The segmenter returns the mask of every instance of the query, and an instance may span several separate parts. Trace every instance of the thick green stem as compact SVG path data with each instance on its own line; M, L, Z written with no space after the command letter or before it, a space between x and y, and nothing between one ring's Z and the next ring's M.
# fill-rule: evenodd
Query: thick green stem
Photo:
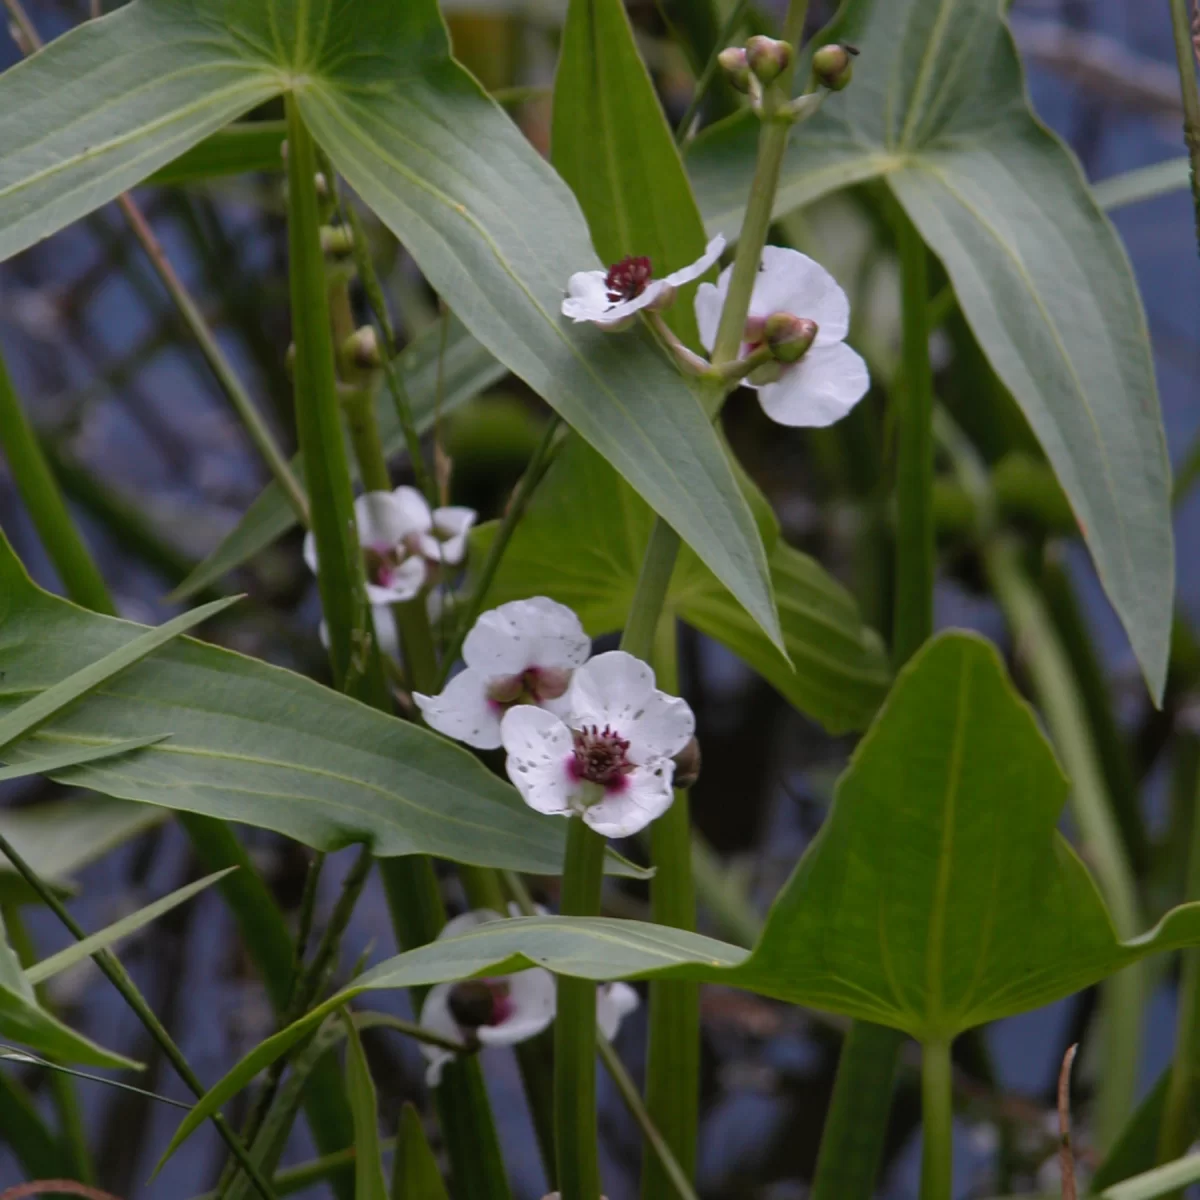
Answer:
M596 985L592 981L559 976L555 1040L556 1154L561 1200L599 1200L600 1192L596 1095ZM577 817L570 817L560 910L564 916L595 916L599 910L605 846L604 839Z
M822 1136L810 1200L868 1200L872 1196L887 1130L897 1058L906 1036L893 1029L858 1020L852 1024L842 1046L833 1095Z
M1068 660L1041 599L1023 571L1016 546L996 538L985 549L985 563L992 586L1011 629L1057 751L1071 781L1070 802L1088 860L1096 874L1119 936L1134 937L1143 929L1135 883L1109 799L1081 697ZM1146 974L1142 965L1129 967L1106 980L1101 989L1101 1027L1105 1050L1098 1105L1098 1143L1103 1150L1113 1145L1131 1111L1136 1092Z
M654 981L649 988L649 1035L646 1074L646 1105L654 1135L647 1133L643 1159L642 1200L666 1200L678 1190L656 1149L656 1138L666 1144L685 1180L694 1178L700 1090L700 1025L699 986L679 981ZM652 918L658 924L694 931L696 910L687 791L677 789L672 807L650 826L651 852L656 874L651 884ZM666 615L660 621L652 662L659 688L673 695L678 692L676 625L674 618Z
M1177 60L1179 70L1184 117L1184 136L1191 167L1191 185L1195 215L1197 241L1200 248L1200 86L1197 82L1196 45L1193 41L1187 0L1169 0Z
M386 461L386 455L377 421L374 398L375 387L373 383L344 394L343 403L349 435L365 491L391 491L391 480Z
M1182 967L1178 998L1175 1046L1159 1131L1157 1162L1162 1164L1183 1156L1192 1142L1196 1127L1196 1100L1200 1075L1200 951L1187 950L1182 953ZM1200 772L1194 772L1191 841L1184 901L1200 900L1200 785ZM1194 764L1196 755L1196 739L1191 737L1186 752Z
M12 477L68 595L78 603L97 612L114 615L115 611L106 584L72 520L41 447L16 394L4 360L0 357L0 437Z
M893 659L897 668L905 663L932 633L933 591L935 560L933 505L934 444L933 429L932 378L928 350L928 293L925 245L907 217L900 212L897 229L902 275L903 311L903 353L896 422L897 452L896 475L896 579L893 636Z
M952 1200L952 1072L950 1041L926 1042L922 1048L922 1151L921 1200Z

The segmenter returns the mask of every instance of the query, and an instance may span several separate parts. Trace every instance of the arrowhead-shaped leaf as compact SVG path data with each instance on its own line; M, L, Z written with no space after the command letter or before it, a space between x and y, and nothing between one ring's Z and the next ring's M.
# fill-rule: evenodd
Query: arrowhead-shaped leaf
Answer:
M1153 696L1160 697L1166 673L1174 570L1167 459L1145 317L1124 249L1067 148L1035 119L1026 102L1020 64L998 0L852 0L826 40L848 40L861 47L853 83L795 131L775 208L780 214L854 181L883 176L946 269L963 312L996 372L1019 403L1066 491L1110 599L1124 624ZM740 185L753 161L756 122L734 118L698 140L687 162L709 227L736 236L746 195Z
M272 829L316 848L330 850L354 841L369 842L378 856L426 853L456 860L554 874L561 869L565 831L561 822L548 822L527 808L513 790L465 751L424 730L368 708L300 676L212 646L179 638L112 678L3 753L14 764L43 758L64 748L113 745L155 728L169 729L172 737L126 756L100 759L51 772L54 778L122 798ZM155 632L134 624L92 614L37 588L0 535L0 641L4 672L0 682L0 726L66 679Z

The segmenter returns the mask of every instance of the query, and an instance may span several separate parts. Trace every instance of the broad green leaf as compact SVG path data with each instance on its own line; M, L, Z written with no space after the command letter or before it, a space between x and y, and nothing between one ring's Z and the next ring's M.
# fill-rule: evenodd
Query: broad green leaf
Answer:
M170 728L171 739L124 757L100 760L53 772L56 779L128 800L273 829L317 849L332 850L352 842L368 842L379 857L420 853L537 873L560 871L565 833L562 822L546 821L526 807L515 792L466 751L411 724L372 710L293 673L186 638L171 642L6 751L9 761L26 762L67 747L112 745L154 728ZM141 626L89 613L34 586L5 541L0 537L0 715L147 634Z
M48 801L28 806L0 809L0 834L9 841L40 878L62 893L72 891L71 878L82 868L132 838L165 820L168 813L145 805L92 794ZM40 898L0 855L0 904L40 903Z
M742 480L752 509L760 515L790 665L696 556L684 549L666 603L680 618L732 649L798 708L835 732L866 727L889 686L889 671L879 638L864 626L851 596L813 560L782 542L766 501L748 480ZM653 520L650 509L593 450L574 437L559 453L518 526L488 592L489 606L541 592L575 609L592 637L620 630L627 616ZM473 560L480 561L496 527L484 526L475 534Z
M405 1102L401 1112L398 1138L394 1157L391 1200L450 1200L435 1157L426 1137L416 1108L409 1102Z
M1127 256L1067 148L1035 119L1026 102L1020 65L997 0L851 0L832 35L860 46L854 83L795 131L775 208L781 214L855 181L883 177L945 267L963 313L997 374L1019 403L1067 493L1103 584L1128 633L1153 697L1161 696L1168 654L1174 566L1169 504L1169 471L1145 319ZM755 122L743 118L727 121L697 142L688 162L708 227L736 236L754 152Z
M0 1036L29 1047L38 1053L52 1059L97 1066L124 1068L136 1068L138 1064L102 1048L69 1028L41 1007L34 993L33 985L23 970L15 953L9 945L0 921Z
M149 177L145 182L163 186L174 186L237 174L255 172L279 173L283 166L282 148L286 137L285 122L278 120L235 123L219 130Z
M498 382L508 371L456 321L452 321L446 338L445 353L441 355L441 327L422 332L395 360L409 397L418 430L423 433L432 428L438 416L439 378L441 374L441 415L449 413ZM277 483L270 482L222 542L172 593L171 598L178 601L194 595L259 554L296 525L296 516ZM390 394L382 388L376 400L376 414L384 447L389 456L401 451L405 441ZM291 465L302 480L303 474L298 455Z
M207 888L229 873L232 868L207 876L183 887L53 955L25 969L25 975L28 981L35 986L122 940Z
M0 84L0 261L80 218L142 180L217 129L280 91L280 75L264 52L273 40L267 13L274 5L239 4L234 0L161 0L132 4L100 20L91 21L3 73Z
M586 216L595 249L603 261L614 263L628 255L648 255L656 275L663 276L700 258L706 243L703 223L658 96L638 50L622 0L571 0L568 6L555 82L551 149L553 165L573 191ZM696 284L683 288L666 317L678 335L694 347L699 345L693 305Z
M1185 156L1128 171L1102 180L1092 185L1093 194L1098 204L1108 211L1152 199L1188 187L1190 175L1190 160Z
M569 274L597 265L581 213L569 190L476 81L450 58L448 39L435 0L413 0L402 7L366 0L349 9L347 0L247 4L239 0L135 0L112 16L85 24L0 78L0 144L16 146L0 172L0 261L100 205L274 92L294 90L303 118L342 175L403 242L430 282L476 337L598 448L701 557L777 644L782 644L765 557L749 512L699 398L643 329L617 338L567 322L558 311Z
M1110 1186L1099 1193L1101 1200L1153 1200L1157 1197L1177 1192L1200 1179L1200 1154L1191 1154Z
M377 1099L375 1089L358 1032L348 1013L343 1012L342 1017L347 1039L347 1088L354 1118L355 1134L355 1200L388 1200L388 1190L382 1160L378 1127Z

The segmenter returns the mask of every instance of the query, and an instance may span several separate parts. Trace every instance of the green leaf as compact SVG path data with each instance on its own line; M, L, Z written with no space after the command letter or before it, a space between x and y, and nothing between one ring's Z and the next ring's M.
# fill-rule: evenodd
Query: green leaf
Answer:
M71 1063L120 1068L137 1068L138 1064L104 1049L68 1028L40 1006L34 993L33 985L21 967L17 956L7 942L2 921L0 921L0 1036L27 1046L46 1057Z
M409 1102L405 1102L402 1108L396 1149L394 1158L391 1200L450 1200L435 1157L426 1137L416 1108Z
M1092 1192L1098 1193L1132 1176L1150 1170L1156 1162L1160 1126L1170 1080L1171 1070L1169 1065L1161 1074L1155 1084L1141 1101L1114 1144L1108 1151L1092 1179Z
M668 610L733 650L781 692L789 702L833 731L865 728L882 700L889 682L889 670L879 638L864 627L852 597L814 561L781 541L767 502L748 479L741 480L751 508L759 514L790 665L692 552L683 550L667 599ZM628 612L653 520L650 509L597 454L576 437L561 449L515 532L487 595L489 606L524 597L534 589L575 609L592 637L620 630ZM489 524L474 534L472 558L480 562L497 527Z
M552 163L580 201L596 250L604 262L614 263L628 255L647 255L659 277L699 259L706 245L704 226L672 134L636 44L622 0L571 0L567 11L554 90L552 137ZM693 302L697 284L683 288L666 317L678 335L694 347L699 345Z
M240 4L233 0L155 0L132 4L101 20L88 22L2 74L0 88L0 261L80 218L138 182L220 127L278 92L281 78L260 50L272 41L267 5Z
M90 794L0 810L0 833L45 882L63 893L72 891L71 877L82 868L123 843L165 820L168 813L146 805ZM40 903L40 898L14 869L0 858L0 904Z
M1099 1194L1102 1200L1152 1200L1159 1196L1177 1192L1200 1179L1200 1154L1191 1154L1108 1187Z
M1097 203L1107 211L1152 199L1188 187L1190 176L1190 161L1186 155L1112 176L1092 185L1092 191Z
M342 1012L342 1018L347 1038L347 1088L354 1118L355 1134L355 1200L388 1200L388 1192L382 1160L378 1127L377 1100L375 1089L358 1032L348 1013Z
M5 753L10 762L28 762L69 746L110 746L155 727L171 729L171 739L122 758L100 760L54 772L53 778L125 799L268 828L321 850L365 840L380 857L421 853L535 873L557 873L561 868L566 823L544 820L469 753L413 725L372 710L300 676L212 646L180 638L120 675ZM0 536L0 639L5 671L0 683L0 715L147 633L138 625L89 613L36 587Z
M283 166L282 148L286 137L285 121L277 120L235 123L219 130L149 177L145 182L162 186L175 186L237 174L255 172L279 173Z
M95 933L69 946L60 952L25 969L25 975L28 981L35 986L103 950L147 925L229 874L230 868L204 877L169 894Z
M1154 698L1161 695L1167 664L1174 565L1169 503L1169 471L1144 313L1125 252L1067 148L1038 122L1027 105L1019 60L996 0L851 0L833 32L820 40L849 40L861 48L853 86L829 99L819 114L796 129L785 164L775 212L784 213L842 186L878 176L886 181L946 269L963 312L995 371L1018 402L1061 480L1110 599L1121 617ZM709 229L737 234L758 124L744 117L723 123L697 142L687 161Z
M273 482L266 487L223 541L171 594L171 600L182 600L197 594L271 545L296 525L296 516L279 486ZM441 414L447 414L497 383L508 371L455 320L451 321L441 362L442 390ZM412 406L414 420L420 433L429 432L438 416L438 387L441 329L439 325L419 335L395 360ZM392 456L404 447L404 438L391 396L382 388L376 399L376 414L385 451ZM301 480L303 472L298 455L291 463Z
M59 771L69 767L121 755L165 740L169 735L136 738L106 746L88 747L65 750L56 754L8 767L0 767L0 782Z

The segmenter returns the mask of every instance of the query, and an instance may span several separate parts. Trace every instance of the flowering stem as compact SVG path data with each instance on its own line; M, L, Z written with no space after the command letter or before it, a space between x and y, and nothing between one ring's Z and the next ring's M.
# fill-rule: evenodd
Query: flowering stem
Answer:
M922 1045L922 1151L921 1200L952 1200L952 1067L950 1041L928 1041Z
M559 976L557 980L557 1013L555 1025L555 1072L556 1154L561 1200L600 1200L596 1090L596 986L593 981ZM604 839L576 816L569 819L560 912L567 916L594 916L599 912L605 845Z
M675 1168L686 1181L694 1177L700 1082L700 1017L698 984L678 981L654 981L649 988L649 1037L646 1070L646 1103L650 1128L644 1130L647 1143L643 1159L642 1200L666 1200L678 1191L678 1182L660 1155L652 1153L660 1140L673 1156ZM656 874L651 883L652 918L658 924L688 930L695 930L696 910L687 791L676 790L673 804L650 828L651 852ZM677 632L674 616L663 616L658 628L652 661L659 689L672 694L678 693Z
M1187 0L1169 0L1180 79L1184 119L1184 135L1191 167L1191 186L1195 216L1197 241L1200 246L1200 85L1197 81L1196 61L1197 51L1190 24Z

